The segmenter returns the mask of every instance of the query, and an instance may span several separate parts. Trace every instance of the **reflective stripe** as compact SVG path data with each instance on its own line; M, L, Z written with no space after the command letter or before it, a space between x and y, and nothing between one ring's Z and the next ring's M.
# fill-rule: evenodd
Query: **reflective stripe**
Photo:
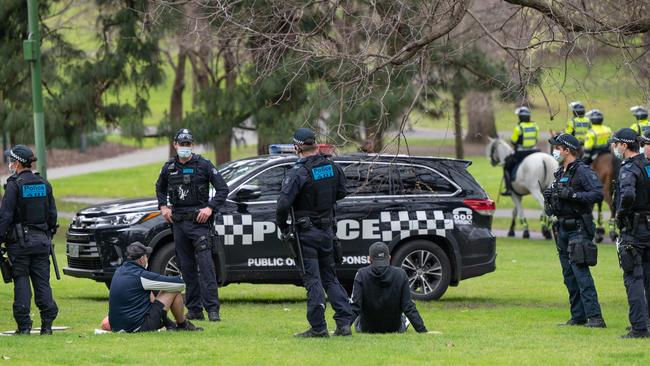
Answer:
M591 129L591 122L585 117L574 117L569 121L568 126L566 132L571 134L575 136L579 141L584 142L586 137L587 132Z

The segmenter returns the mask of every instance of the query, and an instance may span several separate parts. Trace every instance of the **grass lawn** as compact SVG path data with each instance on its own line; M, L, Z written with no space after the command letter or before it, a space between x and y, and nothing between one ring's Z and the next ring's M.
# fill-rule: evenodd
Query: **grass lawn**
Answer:
M304 289L293 286L261 285L232 285L221 289L223 322L216 324L200 322L206 329L204 333L124 334L94 335L93 331L107 312L107 291L103 284L64 276L62 281L52 281L54 293L61 311L56 324L71 326L70 330L45 338L36 336L28 338L0 337L0 354L10 364L132 364L145 360L164 359L166 364L186 364L207 363L256 365L263 364L302 365L309 364L407 365L441 363L447 364L646 364L650 361L647 341L625 341L618 339L627 324L627 305L620 271L613 246L601 244L599 264L593 271L608 329L595 329L556 327L557 323L569 318L567 298L554 245L547 242L499 239L497 272L465 281L458 287L449 289L441 301L417 304L429 330L441 331L442 335L409 333L402 335L356 335L345 339L295 340L290 334L306 329ZM11 315L12 286L0 286L0 329L14 329ZM65 263L63 237L59 234L56 241L61 267ZM331 325L332 310L328 306L327 316Z

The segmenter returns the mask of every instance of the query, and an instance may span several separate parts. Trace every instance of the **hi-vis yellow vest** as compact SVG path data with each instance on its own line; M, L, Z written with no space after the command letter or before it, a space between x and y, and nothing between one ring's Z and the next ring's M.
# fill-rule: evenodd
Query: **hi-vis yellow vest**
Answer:
M630 128L634 130L640 135L644 134L646 131L650 130L650 121L647 119L643 120L639 120L630 126Z
M586 136L587 132L591 129L591 123L588 118L584 117L575 117L567 122L567 127L564 132L571 134L576 137L579 141L584 143Z
M511 140L514 145L519 148L532 148L536 146L539 133L539 128L535 122L520 122L514 129L511 136Z
M592 128L587 132L586 139L584 145L584 149L588 151L597 148L603 148L608 146L608 140L611 136L612 132L610 128L604 125L592 125Z

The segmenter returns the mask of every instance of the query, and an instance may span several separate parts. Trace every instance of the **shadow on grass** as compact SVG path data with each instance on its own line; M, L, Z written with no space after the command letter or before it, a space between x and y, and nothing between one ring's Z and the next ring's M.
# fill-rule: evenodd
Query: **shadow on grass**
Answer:
M563 299L558 298L558 302L543 302L532 299L506 298L455 296L448 296L436 301L446 308L467 308L471 309L482 308L518 307L537 308L552 308L564 306Z

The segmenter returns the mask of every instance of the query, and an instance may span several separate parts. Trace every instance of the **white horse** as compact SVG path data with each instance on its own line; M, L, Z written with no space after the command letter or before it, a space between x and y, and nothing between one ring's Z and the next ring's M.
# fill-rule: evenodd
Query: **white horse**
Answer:
M522 197L526 195L531 194L539 203L540 207L544 210L544 205L543 190L550 186L554 180L554 173L558 168L558 163L552 156L546 153L538 152L530 154L520 163L516 173L516 177L512 184L512 192L511 197L515 206L513 211L511 225L507 236L515 236L514 230L516 217L518 216L524 229L523 238L529 238L530 234L526 218L525 219L522 204ZM493 166L503 166L507 157L514 153L514 149L506 142L498 138L494 139L490 138L489 142L486 149L486 154ZM550 221L543 211L540 218L542 225L542 233L546 239L551 239Z

